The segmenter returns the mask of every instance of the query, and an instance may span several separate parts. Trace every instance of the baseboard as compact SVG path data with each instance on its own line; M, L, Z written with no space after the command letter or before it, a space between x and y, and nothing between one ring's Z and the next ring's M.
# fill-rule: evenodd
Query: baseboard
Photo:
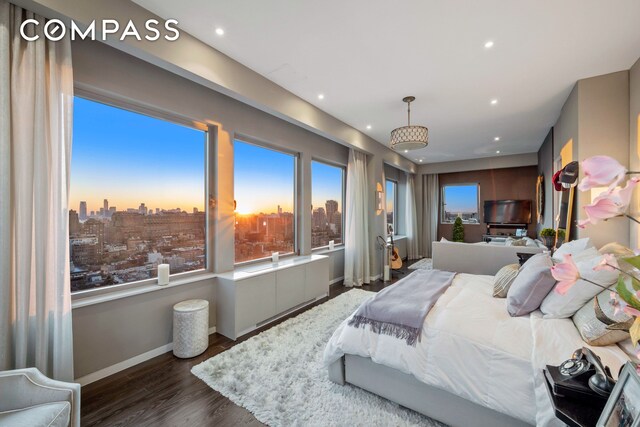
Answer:
M334 279L329 282L330 285L332 285L339 282L344 280L344 276L340 277Z
M373 282L381 278L382 276L382 274L379 274L375 276L370 276L369 280L371 281L369 282Z
M79 378L74 380L82 386L84 386L97 381L151 359L168 352L172 351L173 347L173 342L167 344L118 363ZM209 335L210 335L216 332L216 326L209 328Z

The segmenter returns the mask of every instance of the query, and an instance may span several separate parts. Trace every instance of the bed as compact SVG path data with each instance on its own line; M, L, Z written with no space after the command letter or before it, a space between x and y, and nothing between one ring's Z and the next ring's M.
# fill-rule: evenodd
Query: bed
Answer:
M541 313L535 312L528 316L510 317L506 308L506 299L492 298L493 276L465 274L457 274L451 285L438 300L426 317L420 340L414 348L391 336L374 334L367 328L355 328L347 325L348 318L338 327L326 347L324 358L331 380L340 384L349 383L363 388L444 423L455 426L502 426L535 425L548 426L563 425L554 418L540 371L547 364L558 364L569 357L575 349L585 346L571 319L542 319ZM615 373L629 358L617 345L593 349Z

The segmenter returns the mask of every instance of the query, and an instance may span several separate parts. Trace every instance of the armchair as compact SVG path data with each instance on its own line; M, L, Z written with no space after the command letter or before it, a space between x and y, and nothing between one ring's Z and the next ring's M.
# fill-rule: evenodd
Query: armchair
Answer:
M61 426L80 427L80 385L75 383L69 383L50 379L34 368L27 368L0 372L0 427L21 425L38 426Z

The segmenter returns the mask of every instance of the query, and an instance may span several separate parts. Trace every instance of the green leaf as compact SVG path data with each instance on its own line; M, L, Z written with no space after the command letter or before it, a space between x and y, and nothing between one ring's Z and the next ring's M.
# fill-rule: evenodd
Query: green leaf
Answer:
M640 291L640 281L638 280L634 277L632 277L632 283L631 281L632 286L635 291Z
M635 257L623 258L622 257L623 260L631 265L636 268L639 268L640 270L640 256L633 256Z
M616 286L616 290L621 298L629 305L635 309L640 310L640 302L628 288L624 280L624 276L621 275L618 280L618 282Z

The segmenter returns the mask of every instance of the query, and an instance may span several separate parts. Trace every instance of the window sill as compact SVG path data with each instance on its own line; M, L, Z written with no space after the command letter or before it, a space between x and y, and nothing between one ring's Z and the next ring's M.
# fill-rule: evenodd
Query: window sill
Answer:
M329 249L328 246L320 247L312 249L312 253L315 254L321 255L326 254L328 254L344 250L344 244L340 244L335 246L334 249Z
M467 225L471 225L475 226L478 225L483 225L480 223L472 222L468 223L464 222L462 224L466 226ZM442 222L439 224L444 225L454 225L454 222Z
M276 263L270 262L265 262L258 264L252 264L251 266L237 267L232 271L225 273L221 273L216 276L219 278L233 280L240 280L288 268L295 266L302 265L315 261L322 258L326 258L326 255L316 254L311 255L301 256L294 256Z
M130 297L147 293L169 289L181 286L212 279L218 276L218 274L209 272L197 275L193 275L189 277L170 280L169 284L162 286L155 284L151 284L110 292L102 293L97 295L77 296L72 295L72 309L84 307Z

